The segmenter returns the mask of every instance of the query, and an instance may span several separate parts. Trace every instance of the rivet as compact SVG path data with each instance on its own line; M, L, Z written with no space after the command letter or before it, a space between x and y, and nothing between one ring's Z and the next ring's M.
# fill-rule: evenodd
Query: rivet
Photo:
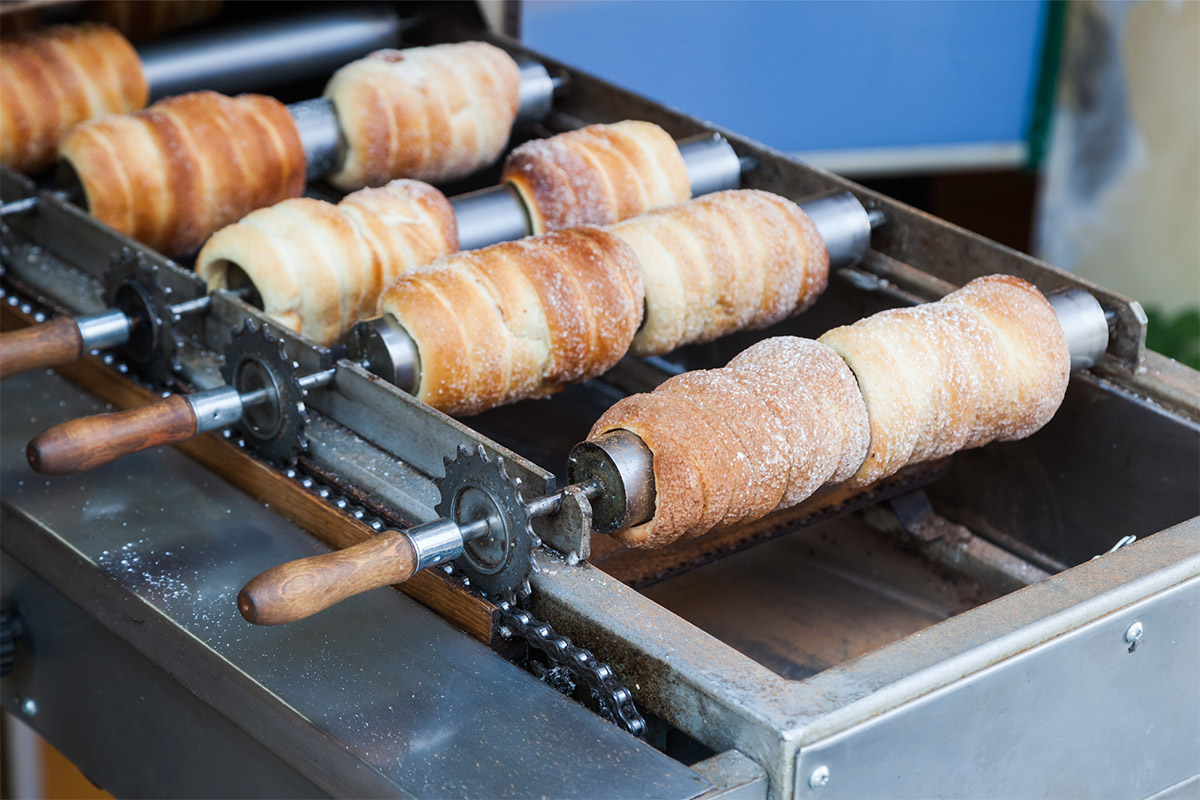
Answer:
M1123 638L1126 643L1130 645L1129 652L1133 652L1142 639L1144 634L1144 628L1141 621L1135 621L1125 630Z
M823 787L828 784L830 777L830 771L827 766L821 765L814 769L810 775L808 782L810 787L815 789Z
M38 707L36 701L32 698L26 698L21 704L21 709L23 714L28 717L32 717L36 715L38 711Z

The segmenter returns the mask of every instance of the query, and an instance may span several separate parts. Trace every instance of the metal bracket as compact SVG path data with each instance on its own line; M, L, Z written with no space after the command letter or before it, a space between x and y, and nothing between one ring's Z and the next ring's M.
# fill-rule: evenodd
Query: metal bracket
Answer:
M544 544L564 555L569 563L573 564L589 559L592 524L592 510L590 502L579 487L573 485L563 488L561 504L557 513L533 519L534 531Z

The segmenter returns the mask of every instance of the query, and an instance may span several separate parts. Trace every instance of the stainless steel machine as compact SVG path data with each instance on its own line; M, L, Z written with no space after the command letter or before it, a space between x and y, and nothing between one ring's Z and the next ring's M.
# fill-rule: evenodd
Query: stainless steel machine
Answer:
M412 44L485 38L544 67L559 85L533 136L626 118L650 120L722 161L721 178L822 206L825 234L848 252L814 308L765 332L745 333L655 359L627 359L609 374L556 395L456 421L409 397L387 329L363 328L350 353L320 347L273 324L242 295L205 290L190 270L102 226L65 198L9 171L0 182L4 202L40 197L25 213L6 215L0 240L6 329L62 315L125 314L124 341L57 369L26 372L2 383L3 702L114 795L229 796L882 797L1191 796L1200 782L1200 374L1145 350L1145 316L1136 302L520 47L437 5L414 10L424 21ZM1075 374L1057 417L1035 436L915 466L865 490L826 489L799 507L747 525L650 551L624 550L595 528L612 513L613 487L568 483L570 453L601 412L623 394L648 389L678 370L718 365L756 339L785 332L809 336L885 308L935 299L976 276L998 272L1021 276L1045 291L1081 290L1100 304L1101 356ZM300 622L266 628L244 622L235 599L246 581L269 567L441 518L464 487L518 499L503 512L525 517L500 553L472 546L464 533L401 587L361 594ZM222 396L211 432L72 475L41 476L26 463L25 444L49 425L103 409L146 405L164 391ZM490 173L455 190L486 189L465 213L480 225L516 219ZM265 403L237 379L247 369L276 390ZM641 486L625 475L628 505Z

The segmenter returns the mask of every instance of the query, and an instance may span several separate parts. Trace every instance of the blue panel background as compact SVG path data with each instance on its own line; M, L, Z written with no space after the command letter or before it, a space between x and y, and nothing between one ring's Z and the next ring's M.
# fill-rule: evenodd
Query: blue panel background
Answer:
M761 0L604 0L527 0L523 7L523 38L531 47L641 93L784 150L817 150L1024 141L1031 115L1047 0L957 1L869 0L861 2L765 2Z

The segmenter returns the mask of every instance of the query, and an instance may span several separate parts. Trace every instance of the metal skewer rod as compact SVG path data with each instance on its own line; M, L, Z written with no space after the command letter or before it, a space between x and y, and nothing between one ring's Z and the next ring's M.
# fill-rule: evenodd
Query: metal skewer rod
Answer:
M466 543L495 534L493 517L487 516L467 522L459 522L445 517L400 530L387 530L352 547L279 565L255 577L238 594L238 610L247 621L262 625L284 624L308 617L349 597L373 589L405 582L418 572L453 559L461 554ZM592 478L525 503L526 511L534 517L557 513L568 490L577 489L590 499L598 497L605 489L600 478Z
M81 317L64 316L25 328L0 334L0 379L32 369L56 366L74 361L89 351L107 349L120 346L129 341L135 320L123 309L111 309L98 314ZM207 311L212 302L212 294L173 305L168 308L173 315L184 316ZM253 287L243 287L230 292L244 299L253 293Z

